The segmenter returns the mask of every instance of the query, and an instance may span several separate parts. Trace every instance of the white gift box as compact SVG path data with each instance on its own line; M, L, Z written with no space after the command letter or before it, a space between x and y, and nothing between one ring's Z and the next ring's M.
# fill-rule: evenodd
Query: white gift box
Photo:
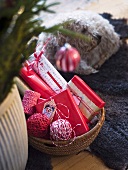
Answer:
M80 100L79 104L79 108L81 111L85 116L89 122L90 122L95 115L98 114L100 109L104 107L105 103L89 86L79 77L75 75L68 83L68 87L76 97Z
M30 64L31 64L34 71L48 84L51 88L52 89L57 93L59 93L61 91L65 90L67 87L67 83L66 81L55 68L48 60L43 54L43 51L37 51L31 55L28 60Z

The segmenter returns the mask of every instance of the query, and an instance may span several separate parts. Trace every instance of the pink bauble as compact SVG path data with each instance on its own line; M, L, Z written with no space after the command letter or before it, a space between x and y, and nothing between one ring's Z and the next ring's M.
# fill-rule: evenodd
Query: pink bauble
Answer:
M51 139L56 141L63 140L67 140L71 139L73 130L71 125L69 121L64 119L59 119L55 121L50 124L50 135Z
M70 72L74 71L77 67L80 61L80 57L81 58L79 53L76 48L71 47L67 42L65 45L58 50L55 56L56 58L56 65L58 70L61 70L65 72Z
M50 119L45 115L41 113L36 113L32 115L27 119L27 125L28 135L30 136L39 137L37 138L42 138L47 134L49 125L50 125Z

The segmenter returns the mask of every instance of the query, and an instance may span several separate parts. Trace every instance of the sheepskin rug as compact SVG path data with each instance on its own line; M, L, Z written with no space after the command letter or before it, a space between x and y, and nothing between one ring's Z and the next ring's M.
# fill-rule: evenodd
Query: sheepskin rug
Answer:
M100 15L91 11L77 10L76 11L64 13L60 13L50 20L43 23L43 26L47 26L45 27L48 28L54 25L61 24L63 24L63 27L91 37L92 42L87 42L80 39L73 38L62 34L59 31L55 36L54 34L50 34L42 33L39 35L38 44L43 44L49 38L51 39L50 40L47 45L45 52L45 56L49 59L52 64L56 67L55 62L55 55L58 49L64 45L66 43L68 43L74 47L78 50L81 56L81 60L79 65L75 71L74 72L79 74L83 74L87 75L92 73L96 73L98 71L105 61L109 59L113 54L117 52L120 46L121 41L120 40L120 35L119 35L115 32L114 27L110 24L108 20L105 19ZM64 24L67 23L69 24Z

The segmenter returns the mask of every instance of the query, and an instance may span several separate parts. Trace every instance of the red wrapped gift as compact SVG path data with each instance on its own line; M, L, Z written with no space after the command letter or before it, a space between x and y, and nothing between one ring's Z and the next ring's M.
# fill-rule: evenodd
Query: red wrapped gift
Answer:
M35 91L41 94L42 97L47 99L48 98L56 94L41 78L32 70L30 65L28 64L30 63L25 63L25 66L22 67L20 71L20 75L27 84Z
M60 119L66 119L71 123L72 127L74 130L76 134L76 136L79 136L89 131L89 128L86 122L86 118L85 117L81 112L74 99L69 89L67 89L58 94L47 99L36 105L37 112L43 113L45 114L50 118L54 111L54 115L52 115L52 122L53 121ZM47 111L46 113L46 106L49 106L49 109L47 109L48 113ZM49 116L47 115L51 115Z
M71 91L74 95L78 96L78 98L80 101L79 107L81 111L86 117L88 120L88 121L92 120L93 117L97 114L98 114L100 109L104 107L105 103L89 86L79 77L75 75L68 83L68 86Z

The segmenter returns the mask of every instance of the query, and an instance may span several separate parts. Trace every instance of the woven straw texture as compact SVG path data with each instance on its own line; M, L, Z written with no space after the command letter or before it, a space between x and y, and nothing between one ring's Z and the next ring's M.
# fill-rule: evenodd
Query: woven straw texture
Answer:
M36 149L42 152L44 152L51 155L66 155L75 154L87 148L94 140L97 136L104 122L105 118L105 112L104 107L101 111L101 114L99 114L99 120L95 126L88 132L83 135L76 137L74 141L64 141L54 142L55 145L53 145L53 141L39 138L31 137L28 138L29 142L29 144L33 146ZM17 77L16 77L15 81L21 94L23 95L25 91L25 90L29 89L23 81Z
M24 170L25 168L28 156L28 140L27 133L26 122L23 110L21 99L16 85L14 85L10 92L4 101L0 106L0 170Z
M87 148L94 140L98 134L104 122L105 118L105 112L104 107L101 111L100 118L97 124L88 132L83 135L76 137L74 141L60 141L54 142L55 145L53 145L53 142L54 141L42 139L41 138L29 137L29 142L34 148L40 150L38 151L44 152L51 155L66 155L75 154Z

